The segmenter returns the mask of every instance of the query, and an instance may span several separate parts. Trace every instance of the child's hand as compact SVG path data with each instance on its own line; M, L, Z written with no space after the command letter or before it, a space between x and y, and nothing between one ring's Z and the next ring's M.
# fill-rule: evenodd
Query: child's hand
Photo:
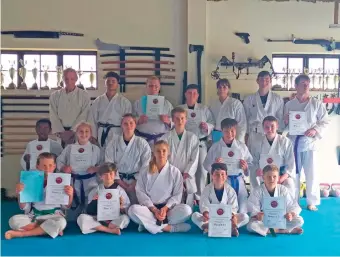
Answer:
M183 173L183 178L184 180L190 178L190 175L187 173Z
M262 221L264 216L264 213L262 212L258 212L260 213L257 213L256 217L258 221Z
M205 133L208 133L208 126L206 122L201 122L200 125L201 130Z
M248 168L248 165L246 161L242 160L240 160L240 166L242 170L246 172Z
M120 208L123 209L124 200L122 196L118 199L120 199Z
M207 222L209 219L209 213L210 212L206 211L204 212L203 213L203 222Z
M96 194L93 198L92 200L98 200L98 194Z
M262 168L261 170L260 168L256 170L256 174L258 177L262 177L263 175L263 173Z
M232 215L232 224L237 225L238 221L237 215L233 214Z
M292 220L295 215L296 214L292 212L288 212L285 216L286 220L288 221L292 221Z
M161 121L166 124L170 124L171 123L169 118L168 115L159 115Z
M24 184L20 183L17 183L16 186L16 194L19 194L22 190L23 192L24 186Z
M223 159L220 157L215 159L215 163L223 163Z
M61 170L65 173L69 173L68 174L72 173L72 169L71 166L66 165L64 166L63 166Z
M285 116L284 114L284 122L286 126L288 125L289 121L289 114L288 112Z
M315 129L311 128L312 129L308 129L305 133L305 136L310 137L315 137L315 136L317 132Z
M65 193L70 197L73 195L74 190L72 186L66 185L64 188Z
M137 124L143 124L148 122L148 117L145 115L141 115L138 120Z
M25 154L23 159L24 159L25 162L30 162L30 154Z
M165 206L164 207L160 209L160 216L162 219L163 220L166 218L168 210L168 208L169 207Z
M97 172L97 168L93 166L92 166L87 169L87 173L88 173L92 174Z

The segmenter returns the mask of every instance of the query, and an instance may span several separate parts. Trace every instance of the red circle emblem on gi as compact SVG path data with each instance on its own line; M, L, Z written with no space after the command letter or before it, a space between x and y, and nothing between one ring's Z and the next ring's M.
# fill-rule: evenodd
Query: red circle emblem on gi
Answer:
M300 119L302 117L298 114L296 114L295 118L298 119Z
M42 145L37 145L36 148L39 152L40 151L43 149Z
M196 117L196 114L195 113L191 113L191 117L194 118Z
M272 201L271 203L271 207L276 208L278 206L278 202L276 201Z
M234 152L233 151L229 151L228 154L229 157L233 157L234 156Z
M268 158L267 161L268 164L272 164L273 163L273 159L272 158Z
M112 198L112 194L111 193L107 193L106 195L106 199L111 199Z
M223 215L224 214L224 210L222 209L218 209L217 212L218 215Z
M61 184L63 180L62 179L61 177L57 177L56 179L56 183L59 184Z
M78 151L79 153L83 153L85 150L83 148L79 148Z
M154 99L153 102L155 104L159 103L158 102L158 99Z

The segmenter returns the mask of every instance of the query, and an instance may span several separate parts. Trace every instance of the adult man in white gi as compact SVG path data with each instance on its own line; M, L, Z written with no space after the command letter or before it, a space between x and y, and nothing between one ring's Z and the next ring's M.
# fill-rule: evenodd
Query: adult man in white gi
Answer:
M257 77L257 82L259 86L258 91L254 94L250 95L246 97L243 103L245 109L246 117L248 124L247 128L246 143L251 148L252 141L256 136L260 136L264 134L262 126L263 119L267 116L273 116L277 118L279 122L279 131L282 131L283 127L283 110L284 102L282 98L277 94L271 91L272 81L270 73L267 71L261 71Z
M309 93L310 79L307 75L299 75L295 80L295 87L297 91L296 97L288 102L285 106L284 112L285 116L284 121L286 125L289 125L289 115L291 111L297 111L306 116L307 123L307 127L304 135L292 136L288 134L293 143L296 163L297 180L297 188L296 192L299 193L300 181L300 172L303 167L306 179L306 191L308 210L314 211L318 210L316 206L320 204L320 191L318 173L316 169L316 148L318 140L322 139L326 127L329 123L327 110L326 109L322 102L315 98L312 98Z
M79 122L87 120L88 114L90 107L90 95L84 90L80 89L75 85L78 79L77 72L71 68L66 68L63 73L63 79L66 87L52 93L49 100L49 108L50 120L52 124L52 133L56 135L61 138L61 142L63 147L74 142L75 138L75 133L74 129Z
M237 128L237 132L236 139L242 142L245 142L245 136L247 128L246 114L245 113L244 108L241 102L237 99L233 98L229 96L229 91L231 87L230 83L228 79L221 79L217 81L217 93L219 97L219 100L213 103L210 108L213 114L214 119L215 123L215 129L221 132L221 121L227 118L235 119L238 123Z
M214 121L213 116L210 110L207 106L197 103L199 96L199 90L198 86L194 84L190 84L185 88L185 92L186 104L178 106L187 110L187 121L185 127L186 130L191 132L195 134L199 139L199 160L197 169L196 176L197 191L195 196L196 200L200 200L200 197L204 189L207 184L207 177L208 171L203 167L203 163L206 157L207 153L208 142L208 138L212 131L214 127Z
M183 176L185 192L184 197L184 202L190 206L193 206L194 202L194 194L197 192L196 177L195 177L197 169L199 156L199 141L197 136L193 133L189 131L185 130L186 119L187 115L186 110L180 107L177 107L172 110L171 115L173 121L175 125L175 128L160 138L168 143L170 148L170 153L169 162L180 170Z
M92 131L93 137L97 139L101 147L105 148L110 139L112 139L107 137L112 134L110 132L111 131L115 132L111 135L121 133L121 121L124 114L132 112L132 106L129 100L125 97L117 92L120 78L118 74L114 72L108 72L105 76L106 93L99 96L94 100L92 104L91 109L89 116L89 121L92 125Z
M173 107L171 103L168 100L164 99L164 104L163 113L159 115L159 119L149 119L143 111L143 107L141 101L142 100L138 100L134 103L133 108L134 113L138 118L137 126L136 135L140 136L146 139L152 148L152 145L162 136L171 129L172 125L171 118L171 111ZM147 79L146 86L146 91L147 95L159 95L160 89L161 87L159 78L155 76L151 76L151 77Z

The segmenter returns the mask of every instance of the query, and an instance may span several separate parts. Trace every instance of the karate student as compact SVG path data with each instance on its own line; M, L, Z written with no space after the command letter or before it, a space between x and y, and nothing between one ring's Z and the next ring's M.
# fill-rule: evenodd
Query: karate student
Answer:
M136 135L140 136L146 139L152 148L153 143L157 140L172 128L172 123L170 118L171 116L171 111L173 108L172 104L166 99L164 99L164 105L163 114L159 115L159 119L149 119L143 112L141 101L139 100L136 101L133 106L134 113L138 118L137 126ZM160 80L157 76L152 76L147 79L146 86L146 91L147 95L159 95L160 89L161 88L160 84Z
M317 143L323 136L325 132L325 129L329 123L327 111L322 102L315 98L309 96L310 78L306 75L299 75L295 80L295 87L297 91L296 97L292 100L286 103L284 112L285 114L285 124L289 127L289 111L296 111L305 112L307 117L307 122L309 127L306 131L303 136L287 136L292 140L294 147L294 151L296 163L296 176L297 188L296 193L299 194L300 182L300 174L302 167L304 171L306 179L306 190L307 206L308 210L314 211L318 210L316 206L320 204L320 195L319 180L316 168L316 149Z
M83 234L87 234L92 233L98 231L119 235L121 234L121 230L127 227L130 221L130 220L127 214L127 211L130 205L130 201L126 193L123 188L119 186L117 182L115 182L115 177L117 173L117 166L113 163L104 163L97 172L102 182L89 193L88 204L86 211L86 214L80 214L77 220L77 224L78 224ZM114 189L118 190L120 202L120 213L119 217L113 220L103 221L97 221L98 209L98 196L99 192L106 189Z
M193 213L192 218L193 223L195 224L206 233L208 232L209 222L209 204L223 204L232 206L232 236L239 236L238 228L243 226L247 224L249 220L248 214L244 213L238 213L238 206L237 195L234 189L226 182L227 178L227 168L226 164L222 163L214 163L211 168L212 182L205 187L202 194L201 199L199 207L200 212Z
M246 140L246 144L250 147L253 139L264 134L262 126L263 119L268 116L273 116L277 118L279 122L279 131L282 131L283 127L283 110L284 102L282 98L277 94L271 91L272 83L272 79L270 73L267 71L261 71L258 75L256 80L258 84L259 88L257 92L245 98L243 103L245 110L247 122L248 122Z
M45 204L45 195L43 201L39 202L25 203L20 203L20 192L24 191L25 185L19 182L16 186L16 192L20 209L25 211L25 214L14 215L9 221L9 225L12 230L7 231L4 238L9 239L20 237L41 236L47 234L55 239L58 235L62 236L67 223L66 221L64 211L72 206L73 196L73 190L72 186L65 186L64 192L69 196L68 205L49 204ZM46 194L47 176L56 170L56 160L54 154L44 152L39 155L37 159L37 169L44 172L44 195Z
M237 129L237 133L236 137L238 141L244 142L247 128L247 124L245 111L241 101L238 100L229 96L229 90L231 89L231 85L228 79L221 79L217 81L217 94L219 98L218 101L214 101L210 108L213 114L214 119L215 123L215 129L219 131L222 130L220 125L222 121L226 118L234 119L238 122Z
M140 171L148 167L151 157L151 150L149 145L146 140L135 135L136 121L135 117L131 114L125 114L122 119L121 126L123 131L122 135L113 135L111 140L108 145L105 152L105 162L109 162L116 163L118 171L117 178L117 182L127 193L132 204L136 204L137 200L135 188L136 182L140 174Z
M265 227L263 221L264 214L263 211L263 197L284 197L286 202L286 212L285 217L287 221L287 229L275 229L275 233L290 234L303 234L302 226L304 222L303 218L299 216L301 209L297 202L289 192L285 186L278 184L279 176L279 169L274 165L266 165L263 170L263 177L264 183L260 186L252 190L250 196L248 200L248 210L251 214L251 219L247 226L248 231L255 233L265 236L269 233L269 228Z
M253 157L253 169L250 173L250 180L252 188L254 188L260 185L260 179L256 179L263 176L263 173L260 167L260 163L261 157L264 158L263 163L270 164L274 161L273 157L278 158L281 164L280 171L280 175L278 183L286 186L289 190L293 197L295 197L295 190L296 186L295 179L295 160L294 155L293 146L291 142L287 137L277 134L279 123L277 119L273 116L266 116L263 121L263 128L265 135L261 137L258 137L257 141L255 141L250 151Z
M235 138L236 136L237 121L233 119L225 118L221 123L221 128L223 133L223 137L217 142L213 144L209 150L206 158L204 162L204 168L209 169L213 163L218 162L223 163L227 158L233 169L233 173L237 172L237 175L231 175L230 167L228 169L228 180L229 184L233 187L236 192L238 196L238 202L240 210L240 213L247 213L247 202L248 194L243 177L243 175L248 176L251 169L253 158L250 153L246 145ZM227 156L221 156L224 151Z
M154 155L149 165L141 174L137 182L136 191L139 205L133 205L129 208L128 213L131 220L140 225L138 229L141 232L144 228L148 231L153 234L164 232L186 232L190 230L191 226L184 222L188 220L192 213L190 206L181 203L183 188L183 180L181 172L174 166L169 163L167 158L170 153L169 150L169 145L164 141L157 141L154 146Z
M200 200L200 197L204 189L207 184L207 177L208 171L204 168L203 163L205 159L207 154L208 144L208 139L214 127L214 121L213 116L210 110L207 106L197 103L199 95L199 90L198 86L194 84L190 84L185 88L185 92L186 104L178 106L187 109L187 120L186 124L185 129L195 134L199 139L199 158L197 170L196 175L196 179L197 191L195 195L196 200Z
M49 108L50 118L52 125L52 133L56 135L61 138L61 143L64 148L68 144L74 143L75 139L75 126L80 122L87 119L90 108L90 97L86 90L83 90L77 87L76 84L78 77L77 72L71 68L66 68L63 73L63 79L66 87L52 93L49 99Z
M121 119L124 114L132 112L132 106L129 100L125 97L117 92L119 84L120 78L118 74L114 72L108 72L105 76L106 93L99 96L93 101L90 112L89 117L89 121L92 125L93 137L97 139L101 147L105 147L110 140L108 137L110 131L113 131L113 134L121 134Z
M183 202L193 207L194 201L194 195L197 191L196 179L195 176L197 169L198 165L199 153L199 141L197 136L193 133L185 129L187 118L187 114L186 110L180 107L175 107L171 112L171 117L174 124L175 128L160 138L165 141L169 144L170 149L170 153L169 162L177 168L179 169L183 176L185 190L183 196Z
M75 216L78 211L84 210L86 203L86 199L91 189L97 185L96 173L101 162L100 148L89 141L92 135L91 124L86 122L81 122L75 127L77 141L73 144L68 145L63 151L57 159L57 167L59 171L66 173L70 173L72 177L72 183L75 189L74 205L71 210L75 210Z
M63 149L61 145L58 142L48 138L49 135L51 131L51 123L49 119L39 119L36 123L36 125L35 129L38 136L38 139L30 141L27 145L24 153L21 159L20 163L23 170L35 170L36 168L36 164L35 166L37 155L36 157L35 152L40 152L40 150L44 151L45 152L50 152L56 155L57 157L61 153ZM43 146L38 143L41 142L48 142L49 146L49 149L43 149ZM34 162L34 167L33 165ZM32 163L32 168L31 166Z

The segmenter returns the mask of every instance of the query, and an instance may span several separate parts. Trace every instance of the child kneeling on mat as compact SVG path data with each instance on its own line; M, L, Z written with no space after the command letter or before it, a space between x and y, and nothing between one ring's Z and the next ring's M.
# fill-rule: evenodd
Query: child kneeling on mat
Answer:
M280 176L278 167L274 165L268 165L263 168L263 177L264 183L258 187L253 189L248 200L248 210L251 214L251 219L246 228L251 232L257 233L265 237L269 232L269 228L265 227L263 220L264 216L263 209L263 201L264 197L285 197L286 209L287 213L285 215L287 222L287 229L275 229L274 232L282 234L303 234L302 226L304 222L303 218L299 216L301 209L297 202L286 187L278 183L279 178Z
M121 235L121 230L127 227L130 221L130 220L127 214L127 211L130 205L130 201L125 191L115 180L117 172L117 166L113 163L104 163L100 168L97 173L102 181L99 185L90 191L88 199L88 205L86 210L86 214L82 214L78 217L77 222L83 234L92 233L98 231L114 234ZM114 220L104 221L98 221L97 219L98 209L97 211L98 201L98 195L100 191L106 189L117 189L119 193L120 205L120 216Z
M12 230L10 230L5 233L5 239L11 239L17 237L41 236L47 234L55 239L58 235L62 236L67 223L65 217L64 210L71 207L73 199L73 190L72 186L65 186L64 192L69 196L68 205L50 204L45 204L45 196L42 202L20 203L20 191L21 193L26 185L19 183L16 186L16 192L20 209L25 211L25 214L16 215L10 218L9 225ZM54 154L44 152L39 155L37 159L37 169L43 171L44 171L44 191L46 194L46 187L48 174L53 173L56 168L56 158Z
M200 228L206 233L208 232L209 212L209 204L224 204L232 206L232 236L239 236L238 228L243 226L247 224L249 220L248 214L242 213L238 213L239 206L238 205L237 195L234 189L226 182L228 177L227 172L227 168L226 164L222 163L214 163L211 170L212 180L213 182L208 185L204 188L199 206L200 210L200 213L198 212L193 213L192 218L193 223L197 225Z

